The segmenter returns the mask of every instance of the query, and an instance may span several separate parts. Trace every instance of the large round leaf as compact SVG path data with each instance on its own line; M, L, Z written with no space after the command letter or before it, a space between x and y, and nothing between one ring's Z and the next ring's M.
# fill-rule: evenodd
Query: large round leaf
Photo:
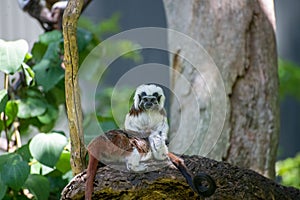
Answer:
M47 178L41 175L37 174L30 174L28 178L25 183L24 187L28 189L38 200L47 200L49 196L50 192L50 184Z
M0 70L5 73L10 74L14 74L20 67L23 61L28 50L29 49L28 44L25 40L9 41L0 40Z
M64 136L60 134L56 133L50 133L48 134L40 133L33 138L29 145L30 151L33 157L41 163L45 165L50 167L54 167L58 160L63 150L67 143L67 138Z
M7 160L1 169L1 177L4 183L15 190L18 190L22 187L26 180L30 172L30 168L27 162L23 161L21 156L17 154L15 154L8 159Z

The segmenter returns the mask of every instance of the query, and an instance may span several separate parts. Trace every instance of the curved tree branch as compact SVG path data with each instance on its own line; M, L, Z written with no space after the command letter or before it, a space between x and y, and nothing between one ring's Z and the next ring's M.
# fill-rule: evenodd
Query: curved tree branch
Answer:
M168 167L155 171L144 173L131 173L115 170L107 166L98 168L94 184L94 194L93 199L182 199L199 199L196 193L194 193L178 170L172 167ZM220 162L206 158L195 156L183 156L185 162L190 171L195 175L203 172L209 174L216 182L217 188L214 194L206 199L284 199L289 200L300 199L300 190L290 187L286 187L278 184L272 180L265 177L251 170L237 167L224 162ZM84 195L86 174L85 171L76 176L63 190L61 199L82 199Z

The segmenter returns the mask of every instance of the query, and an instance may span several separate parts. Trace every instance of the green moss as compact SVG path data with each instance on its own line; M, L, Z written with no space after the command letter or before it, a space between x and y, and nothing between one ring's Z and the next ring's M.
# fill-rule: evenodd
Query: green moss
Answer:
M149 183L147 187L138 187L133 189L121 191L114 190L111 188L106 188L100 191L95 192L93 199L114 199L129 200L133 199L148 200L162 199L167 200L176 199L180 199L182 200L187 199L191 200L195 199L199 199L198 195L192 191L190 187L186 183L182 182L172 179L168 179L164 178L151 183Z

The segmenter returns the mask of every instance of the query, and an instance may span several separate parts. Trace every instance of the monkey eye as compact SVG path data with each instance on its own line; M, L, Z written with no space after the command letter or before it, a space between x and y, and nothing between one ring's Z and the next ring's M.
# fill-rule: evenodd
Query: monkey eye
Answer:
M152 96L155 96L157 98L158 97L158 93L156 91L155 94L154 92Z
M142 92L141 95L141 97L143 97L147 95L145 92Z

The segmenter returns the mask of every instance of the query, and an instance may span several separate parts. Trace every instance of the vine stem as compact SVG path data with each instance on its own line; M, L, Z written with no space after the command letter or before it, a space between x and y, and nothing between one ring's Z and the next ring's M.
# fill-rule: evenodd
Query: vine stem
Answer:
M3 120L5 135L6 135L7 147L6 151L9 152L10 148L9 147L10 140L9 139L8 129L7 125L6 116L5 109L3 112ZM4 88L7 92L8 91L9 83L9 75L5 73L4 78Z

